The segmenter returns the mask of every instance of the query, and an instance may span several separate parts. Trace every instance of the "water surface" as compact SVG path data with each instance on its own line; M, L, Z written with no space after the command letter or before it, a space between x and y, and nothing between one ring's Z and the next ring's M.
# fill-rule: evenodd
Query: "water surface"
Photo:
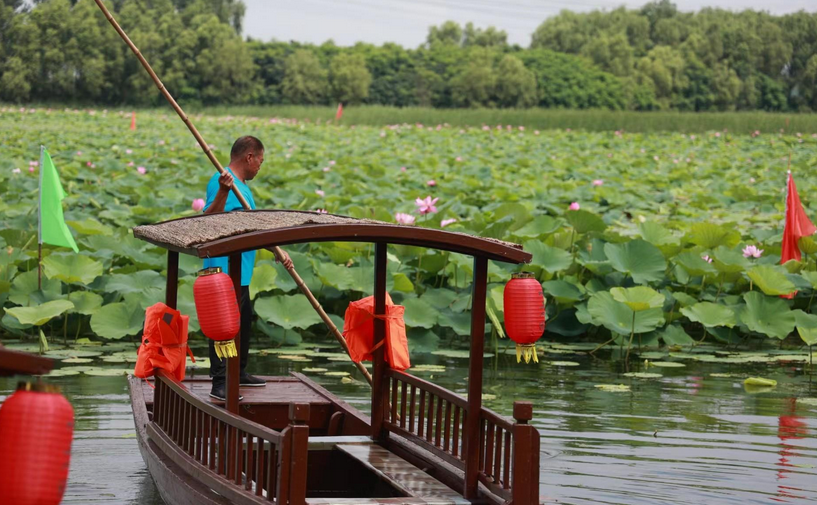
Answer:
M703 363L684 359L684 368L650 368L663 377L649 380L624 377L621 364L604 356L600 359L569 353L547 354L539 365L516 365L514 357L503 354L485 360L485 406L509 416L514 400L532 400L535 406L534 422L542 434L540 493L544 502L570 504L680 504L817 503L817 406L802 400L817 397L817 387L810 382L806 363L743 364ZM63 503L158 505L162 503L138 450L125 378L78 375L51 379L60 385L76 411L76 428L68 487ZM314 373L307 375L359 408L368 410L368 388L349 364L314 356L311 362L294 362L272 355L251 357L251 367L258 373L277 375L312 367L352 372L352 382ZM465 395L467 359L419 354L414 359L415 364L445 365L446 372L415 372L419 375ZM747 393L741 381L749 375L773 378L780 382L775 389ZM606 392L594 387L599 384L623 384L632 387L628 392ZM13 380L0 378L0 400L12 391ZM564 360L576 362L579 366L555 366L546 362ZM633 359L630 370L643 369L643 360ZM720 378L712 374L734 374Z

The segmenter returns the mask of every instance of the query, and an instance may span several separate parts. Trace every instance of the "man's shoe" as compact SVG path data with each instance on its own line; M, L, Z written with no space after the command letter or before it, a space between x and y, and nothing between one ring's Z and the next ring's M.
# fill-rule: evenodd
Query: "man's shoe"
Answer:
M266 380L253 376L249 374L243 374L240 378L240 383L239 383L241 387L262 387L266 386Z
M218 400L226 402L227 401L226 396L226 389L225 384L214 384L209 395L211 397ZM239 401L243 400L243 396L239 395Z

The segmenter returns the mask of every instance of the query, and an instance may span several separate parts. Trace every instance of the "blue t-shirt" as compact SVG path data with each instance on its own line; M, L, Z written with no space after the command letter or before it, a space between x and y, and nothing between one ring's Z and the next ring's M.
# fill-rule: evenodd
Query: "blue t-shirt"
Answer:
M251 282L255 262L256 252L255 250L242 253L241 278L241 286L248 286ZM206 195L206 201L204 209L206 211L214 201L220 187L218 181L220 175L217 171L211 178L207 186ZM256 206L250 188L238 179L229 167L225 168L233 177L233 184L237 186L240 191L249 204L251 209L255 210ZM228 256L213 258L206 258L204 261L204 268L221 267L223 272L229 274ZM238 209L240 210L244 208L231 190L225 204L224 211L228 212Z

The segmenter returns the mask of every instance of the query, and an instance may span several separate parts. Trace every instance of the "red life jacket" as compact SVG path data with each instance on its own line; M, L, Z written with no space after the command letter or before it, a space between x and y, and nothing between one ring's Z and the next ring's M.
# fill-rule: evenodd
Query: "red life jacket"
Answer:
M177 310L171 308L160 302L146 309L146 313L142 343L138 351L138 356L134 371L135 377L146 378L154 375L154 369L161 368L180 381L184 379L186 358L188 353L194 361L193 355L187 344L189 316L184 316Z
M385 344L385 360L393 369L402 370L410 368L410 360L404 320L403 317L405 308L394 304L387 292L386 299L386 314L382 316L374 316L374 297L372 296L350 303L345 314L343 334L347 342L351 359L357 363L364 361L372 361L372 354L376 347L374 343L374 317L385 319L386 323L386 336L381 345Z

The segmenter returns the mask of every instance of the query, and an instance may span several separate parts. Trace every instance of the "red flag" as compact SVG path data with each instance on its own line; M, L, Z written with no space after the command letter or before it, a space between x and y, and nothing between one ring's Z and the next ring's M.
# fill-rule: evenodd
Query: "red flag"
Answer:
M343 114L343 107L342 103L339 103L338 106L335 118L336 120L340 120Z
M798 244L799 239L805 236L809 236L817 232L817 227L815 227L806 215L801 203L793 178L789 171L788 178L785 225L782 244L781 261L781 265L793 259L801 261L801 253Z
M135 112L136 111L132 112L131 122L130 126L130 130L136 130L136 116Z

